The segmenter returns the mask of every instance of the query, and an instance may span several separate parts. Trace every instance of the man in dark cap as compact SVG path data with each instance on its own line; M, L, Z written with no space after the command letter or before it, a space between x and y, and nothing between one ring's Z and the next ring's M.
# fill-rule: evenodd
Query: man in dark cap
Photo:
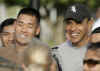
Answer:
M80 71L84 70L82 68L82 63L85 53L87 49L86 47L88 43L89 37L88 38L89 32L90 31L93 21L92 19L89 11L85 5L77 3L78 4L74 4L68 7L65 13L65 17L64 19L65 25L65 29L66 33L67 41L62 44L57 46L58 47L53 48L53 52L54 56L57 60L60 68L60 71Z

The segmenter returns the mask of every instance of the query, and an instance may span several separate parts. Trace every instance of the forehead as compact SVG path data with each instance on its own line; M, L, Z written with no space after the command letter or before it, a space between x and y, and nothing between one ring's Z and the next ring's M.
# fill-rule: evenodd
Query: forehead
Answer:
M95 59L100 60L100 52L92 50L88 50L86 54L85 59Z
M75 22L76 24L86 22L89 20L86 18L85 18L81 21L76 20L76 19L71 18L65 21L68 22Z
M20 20L29 22L32 21L30 22L35 22L37 20L36 16L34 16L26 14L20 14L17 19Z
M90 36L96 37L94 36L99 36L100 38L100 33L95 33Z
M15 28L15 25L8 25L10 26L5 26L3 30L3 32L13 32Z

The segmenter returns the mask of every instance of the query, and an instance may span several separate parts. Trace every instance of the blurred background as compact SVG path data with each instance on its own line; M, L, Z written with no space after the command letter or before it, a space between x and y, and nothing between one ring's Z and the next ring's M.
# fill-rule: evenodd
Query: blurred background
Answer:
M64 13L66 9L68 6L68 5L79 2L79 3L83 3L83 4L87 5L92 13L92 15L95 19L95 14L96 10L100 5L100 0L0 0L0 22L1 22L6 19L9 18L16 18L17 14L21 8L25 7L29 7L36 8L38 11L39 9L39 11L41 15L41 20L40 25L41 23L41 28L40 39L45 42L50 44L52 46L59 44L65 41L64 27L63 20Z

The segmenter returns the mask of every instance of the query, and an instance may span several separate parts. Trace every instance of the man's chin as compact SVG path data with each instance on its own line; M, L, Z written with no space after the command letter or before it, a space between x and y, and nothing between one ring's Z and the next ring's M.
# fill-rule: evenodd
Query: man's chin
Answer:
M80 42L77 40L71 40L72 44L78 44Z
M21 45L26 45L31 41L22 40L24 41L20 40L16 40L16 44L17 43Z

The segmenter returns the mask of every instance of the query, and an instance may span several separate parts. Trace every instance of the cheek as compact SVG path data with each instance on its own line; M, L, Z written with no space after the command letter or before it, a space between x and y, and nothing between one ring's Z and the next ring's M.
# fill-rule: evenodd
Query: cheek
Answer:
M88 25L82 25L84 26L83 29L85 32L88 32Z
M12 33L9 37L10 40L13 40L14 38L14 33Z
M27 35L32 36L34 33L35 32L31 29L27 29L26 32Z
M81 26L80 25L79 29L82 34L86 33L87 31L88 33L87 27L83 26L85 27Z
M71 27L67 25L65 28L66 32L69 32L71 28Z
M91 71L100 71L100 65L98 66L98 65L93 68L91 68Z
M16 25L15 31L17 32L19 32L23 29L21 27L17 26Z
M8 41L8 37L6 35L4 38L3 36L3 41L6 42Z
M30 33L33 33L35 31L33 29L29 28L28 27L26 31Z

